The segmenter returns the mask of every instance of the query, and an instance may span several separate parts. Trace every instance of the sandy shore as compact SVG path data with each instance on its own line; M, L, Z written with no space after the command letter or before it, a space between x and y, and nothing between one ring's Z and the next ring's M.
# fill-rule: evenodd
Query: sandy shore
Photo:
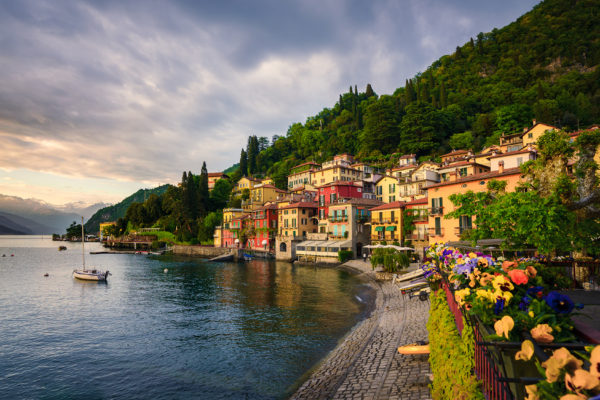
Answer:
M350 269L376 291L375 306L369 317L359 323L346 335L335 349L329 353L299 389L292 395L293 399L430 399L427 376L430 372L426 355L409 356L401 355L397 352L397 346L427 339L426 325L429 308L429 301L420 301L416 298L410 299L403 297L395 284L389 281L377 282L370 265L360 260L352 260L339 267Z

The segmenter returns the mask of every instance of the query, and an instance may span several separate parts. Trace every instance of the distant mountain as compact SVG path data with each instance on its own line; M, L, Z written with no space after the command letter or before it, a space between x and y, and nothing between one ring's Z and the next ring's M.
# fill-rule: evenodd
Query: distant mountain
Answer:
M0 234L20 235L43 234L50 234L55 232L52 227L45 226L27 218L12 214L3 212L0 212Z
M67 213L76 214L82 216L87 220L100 209L110 206L111 204L102 202L91 205L83 202L72 202L60 206L56 205L52 206L56 209L62 212Z
M68 213L57 210L55 207L43 201L34 199L25 199L14 196L9 196L0 194L0 212L8 213L34 222L38 225L30 225L33 229L33 234L40 234L65 233L68 226L74 221L79 221L82 215L75 213Z
M152 189L141 189L136 192L117 204L102 208L95 213L85 224L85 231L93 233L98 232L100 223L107 222L111 222L115 221L119 218L124 217L130 205L135 202L144 202L150 194L162 195L170 185L166 184Z

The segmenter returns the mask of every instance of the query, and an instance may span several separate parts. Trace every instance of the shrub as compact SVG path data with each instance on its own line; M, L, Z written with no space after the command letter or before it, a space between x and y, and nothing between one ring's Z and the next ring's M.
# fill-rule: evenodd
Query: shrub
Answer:
M394 273L398 271L408 267L410 263L410 260L407 254L399 252L397 250L390 248L377 248L372 251L371 260L372 268L375 269L378 265L382 265L386 272Z
M429 320L427 324L427 329L429 334L430 350L429 360L434 378L433 382L430 386L432 398L436 400L473 399L485 399L479 387L479 383L476 378L471 372L474 367L474 338L466 323L462 338L458 333L453 316L448 307L444 291L439 289L431 297L431 306Z
M343 263L347 261L352 258L353 254L353 252L349 250L339 250L338 253L338 258L341 263Z

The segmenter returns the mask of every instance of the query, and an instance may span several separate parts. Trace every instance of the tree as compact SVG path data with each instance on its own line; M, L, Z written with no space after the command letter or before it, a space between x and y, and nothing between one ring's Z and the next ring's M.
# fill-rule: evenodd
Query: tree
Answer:
M242 148L240 156L239 169L241 172L241 176L247 176L248 174L248 160L246 151Z
M74 220L66 230L66 236L67 240L72 240L75 238L81 238L82 231L82 227L81 224L77 224Z
M362 144L368 152L376 149L386 153L394 151L398 145L399 137L398 119L396 114L394 101L391 96L381 96L378 101L368 107L364 117L365 125L362 140Z
M368 83L366 87L365 95L367 98L371 97L376 96L375 92L374 92L370 83Z
M259 150L259 145L258 140L256 136L251 136L248 138L247 153L247 164L248 174L252 176L257 172L257 166L256 161Z
M450 146L454 149L473 149L474 139L472 133L469 131L465 131L467 132L457 133L451 136L449 142Z
M221 179L216 181L213 189L210 193L210 203L211 205L210 210L214 211L222 209L226 206L232 191L233 185L229 180L225 179Z
M206 162L203 162L199 179L198 190L198 200L200 208L200 211L199 215L202 216L206 215L210 206L210 199L208 183L208 173L206 165Z
M406 112L399 126L400 130L400 142L398 146L403 153L414 153L420 155L430 152L435 148L436 142L436 132L439 132L440 122L435 109L429 104L422 102L418 102L408 105L405 110Z

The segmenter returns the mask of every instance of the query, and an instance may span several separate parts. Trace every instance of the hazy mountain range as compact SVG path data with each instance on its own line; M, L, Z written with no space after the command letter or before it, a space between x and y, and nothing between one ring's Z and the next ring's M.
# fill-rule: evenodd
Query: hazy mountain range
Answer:
M98 210L107 206L108 204L102 203L98 203L91 205L80 202L70 203L60 206L52 205L40 200L34 199L25 199L14 196L9 196L0 194L0 234L48 234L57 233L61 234L65 233L67 227L74 221L80 221L82 215L87 220Z

